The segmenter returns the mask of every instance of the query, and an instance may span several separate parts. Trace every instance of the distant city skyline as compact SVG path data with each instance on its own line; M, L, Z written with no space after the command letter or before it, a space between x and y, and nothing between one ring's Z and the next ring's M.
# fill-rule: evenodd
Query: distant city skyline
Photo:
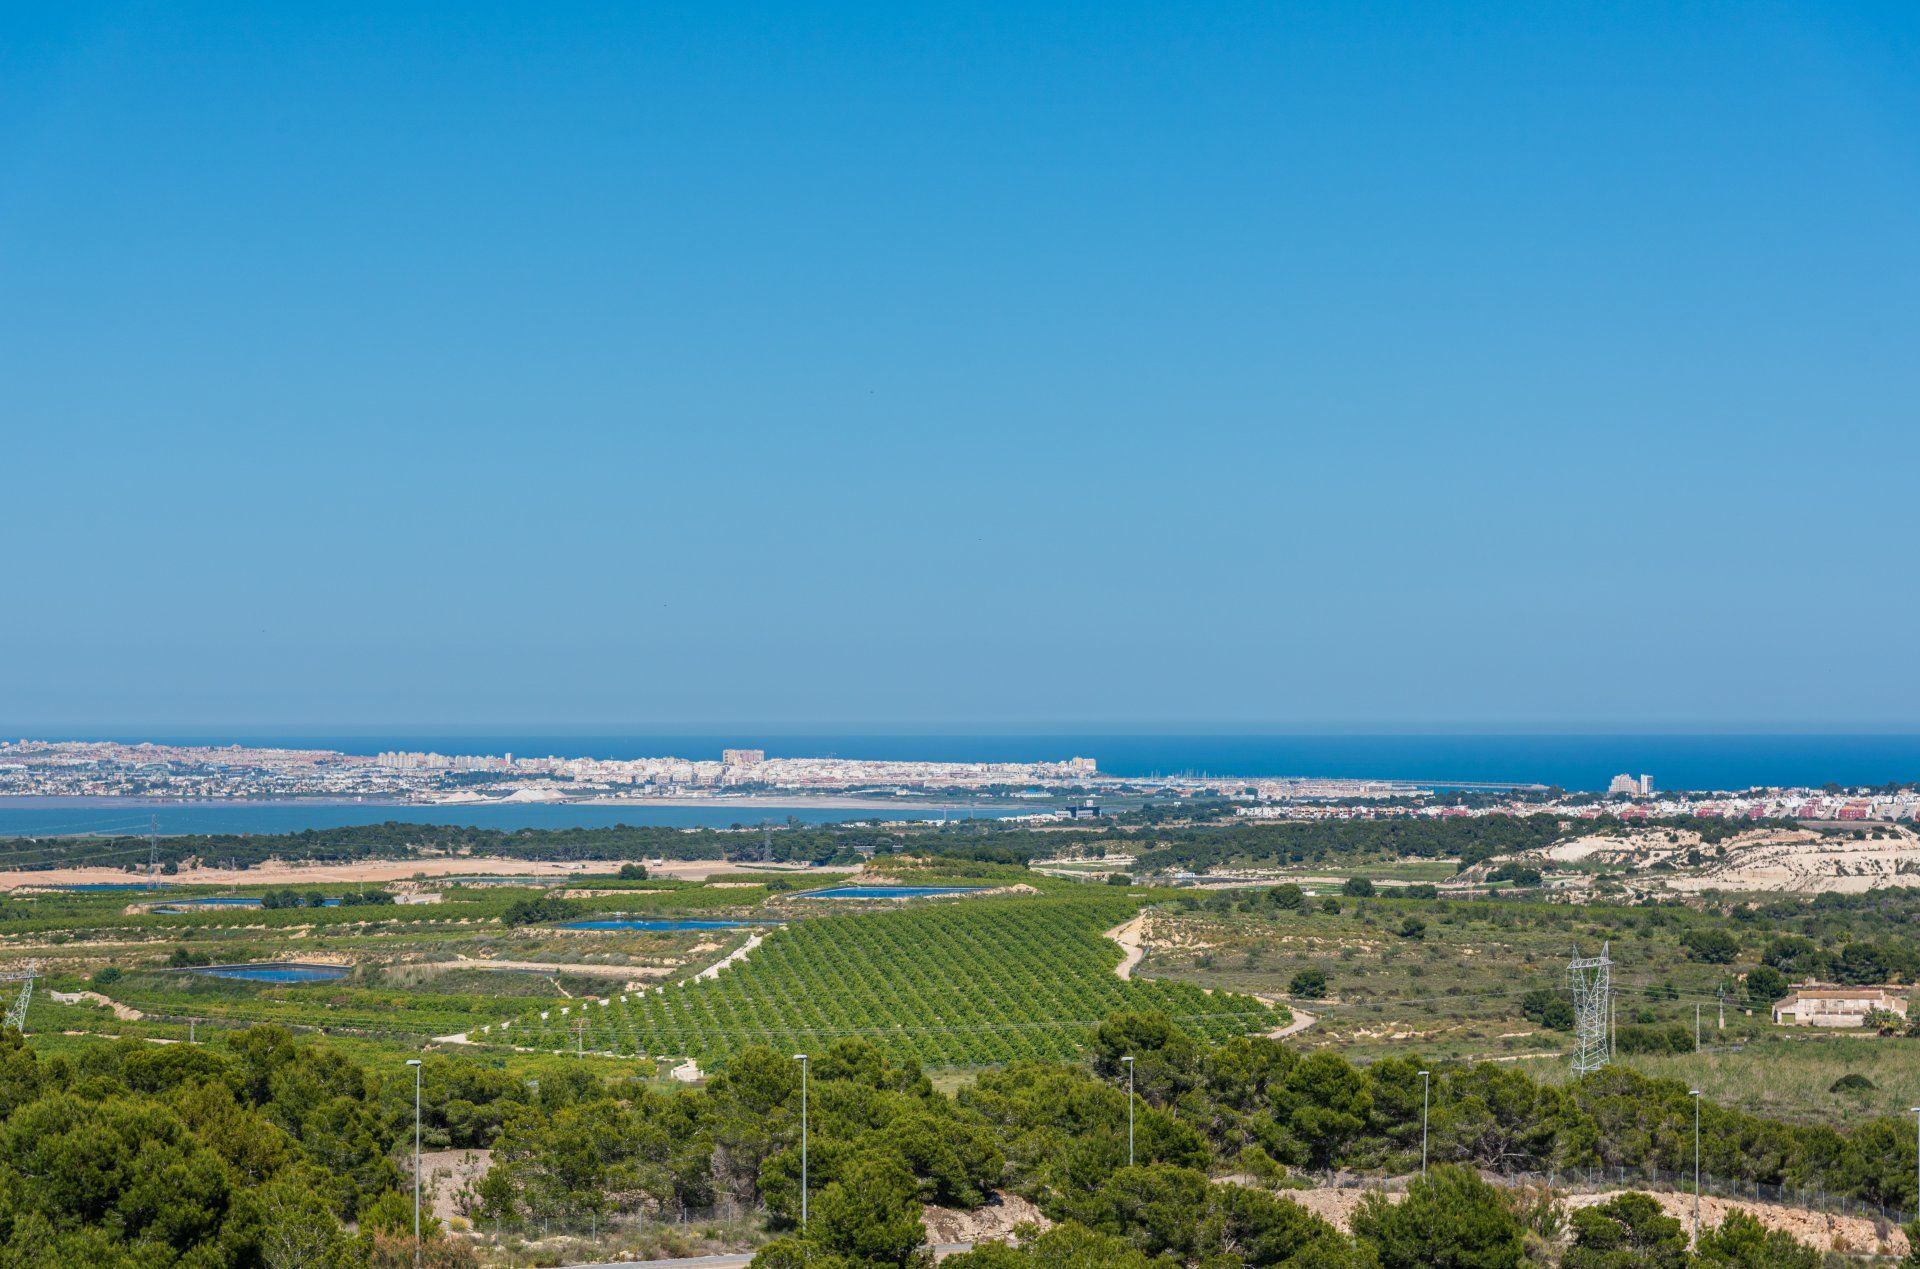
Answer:
M1910 783L1920 777L1920 734L1905 732L1835 734L1731 733L1436 733L1385 735L1347 732L1311 735L1016 731L815 732L730 727L703 733L624 729L543 730L426 728L414 730L269 729L200 730L147 727L84 734L0 727L0 750L11 741L100 741L197 747L230 745L371 755L390 751L627 760L670 754L713 761L730 749L761 749L770 757L879 759L931 762L1047 762L1068 754L1091 757L1101 771L1121 775L1252 775L1547 784L1601 790L1622 772L1652 774L1654 788L1700 789Z
M1920 737L1920 723L1904 721L1882 723L1739 721L1648 723L1540 720L1508 723L1308 720L1296 723L1178 719L1080 719L788 720L775 722L725 719L644 721L458 720L263 719L204 722L149 719L84 721L0 721L0 739L135 740L142 736L244 741L302 735L324 738L440 736L561 735L585 737L644 735L729 741L736 738L908 736L912 737L1085 735L1250 738L1523 738L1663 736L1681 738L1746 737Z
M1648 7L1333 4L872 7L245 6L206 0L182 6L14 6L0 38L0 489L7 510L0 655L0 725L483 726L914 727L1438 731L1889 730L1920 725L1911 473L1920 469L1919 5Z

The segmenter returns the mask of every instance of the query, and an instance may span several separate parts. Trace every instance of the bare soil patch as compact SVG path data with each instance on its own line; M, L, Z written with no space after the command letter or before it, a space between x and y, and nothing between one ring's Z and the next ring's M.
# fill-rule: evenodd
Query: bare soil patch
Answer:
M1756 1200L1736 1200L1704 1194L1699 1201L1702 1228L1714 1228L1734 1209L1744 1211L1771 1229L1783 1230L1817 1250L1903 1257L1909 1248L1906 1235L1896 1227L1886 1226L1884 1235L1872 1219L1802 1209ZM1345 1232L1350 1232L1352 1215L1367 1193L1380 1192L1396 1204L1405 1196L1401 1190L1329 1187L1305 1190L1281 1190L1280 1196L1292 1199ZM1688 1192L1640 1191L1650 1193L1667 1215L1679 1219L1691 1230L1694 1197ZM1615 1190L1560 1195L1561 1201L1569 1210L1597 1206L1627 1191Z
M1053 1224L1032 1202L1018 1195L1004 1193L995 1196L979 1210L967 1211L930 1205L923 1209L922 1222L928 1233L928 1241L933 1244L975 1243L1008 1239L1019 1224L1033 1224L1044 1230Z

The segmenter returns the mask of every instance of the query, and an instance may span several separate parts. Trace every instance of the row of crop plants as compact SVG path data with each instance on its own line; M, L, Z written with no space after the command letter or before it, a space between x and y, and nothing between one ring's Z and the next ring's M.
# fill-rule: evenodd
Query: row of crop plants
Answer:
M1173 983L1119 979L1113 972L1120 951L1100 933L1135 910L1131 900L977 900L928 905L892 912L804 920L770 936L743 964L709 980L575 1004L521 1017L481 1038L532 1048L583 1048L603 1052L689 1055L713 1065L748 1043L795 1050L816 1049L842 1036L864 1036L890 1052L935 1065L989 1064L1025 1058L1064 1058L1078 1052L1089 1027L1117 1008L1154 1008L1166 1012L1195 1034L1218 1039L1271 1025L1271 1011L1253 998Z

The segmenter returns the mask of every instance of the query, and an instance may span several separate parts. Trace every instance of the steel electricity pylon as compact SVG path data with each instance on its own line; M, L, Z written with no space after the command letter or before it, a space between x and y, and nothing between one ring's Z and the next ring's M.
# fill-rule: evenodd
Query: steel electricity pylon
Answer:
M1608 1014L1612 994L1610 944L1603 943L1602 953L1596 957L1580 957L1577 948L1567 967L1567 984L1572 996L1575 1018L1575 1044L1572 1069L1576 1075L1598 1070L1607 1065L1611 1057L1611 1045L1609 1039Z

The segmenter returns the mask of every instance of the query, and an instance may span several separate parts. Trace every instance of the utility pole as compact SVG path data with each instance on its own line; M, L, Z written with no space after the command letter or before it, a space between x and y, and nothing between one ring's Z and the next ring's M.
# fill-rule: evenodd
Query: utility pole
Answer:
M1700 1089L1692 1089L1689 1094L1694 1103L1695 1118L1694 1149L1694 1188L1693 1233L1694 1244L1697 1249L1700 1233L1700 1096Z
M793 1059L801 1064L802 1078L801 1127L801 1223L803 1234L806 1229L808 1218L808 1054L795 1054Z
M1717 988L1718 1020L1718 1029L1723 1031L1725 1026L1725 987L1723 983Z
M1909 1108L1916 1117L1916 1144L1917 1148L1916 1163L1916 1213L1920 1213L1920 1106Z
M1696 1001L1696 1015L1694 1033L1695 1046L1694 1050L1697 1054L1701 1048L1700 1030L1701 1008L1700 1002Z
M1135 1167L1134 1090L1135 1084L1134 1076L1135 1058L1131 1054L1121 1058L1122 1063L1126 1066L1128 1075L1128 1168Z
M414 1068L416 1079L414 1153L414 1261L417 1269L421 1262L421 1079L422 1063L420 1059L408 1059L406 1064Z
M1427 1176L1428 1156L1428 1124L1430 1093L1430 1072L1422 1069L1419 1073L1423 1083L1422 1124L1422 1152L1421 1175L1423 1179Z
M150 814L149 830L148 835L150 880L157 882L160 874L157 847L157 814Z

